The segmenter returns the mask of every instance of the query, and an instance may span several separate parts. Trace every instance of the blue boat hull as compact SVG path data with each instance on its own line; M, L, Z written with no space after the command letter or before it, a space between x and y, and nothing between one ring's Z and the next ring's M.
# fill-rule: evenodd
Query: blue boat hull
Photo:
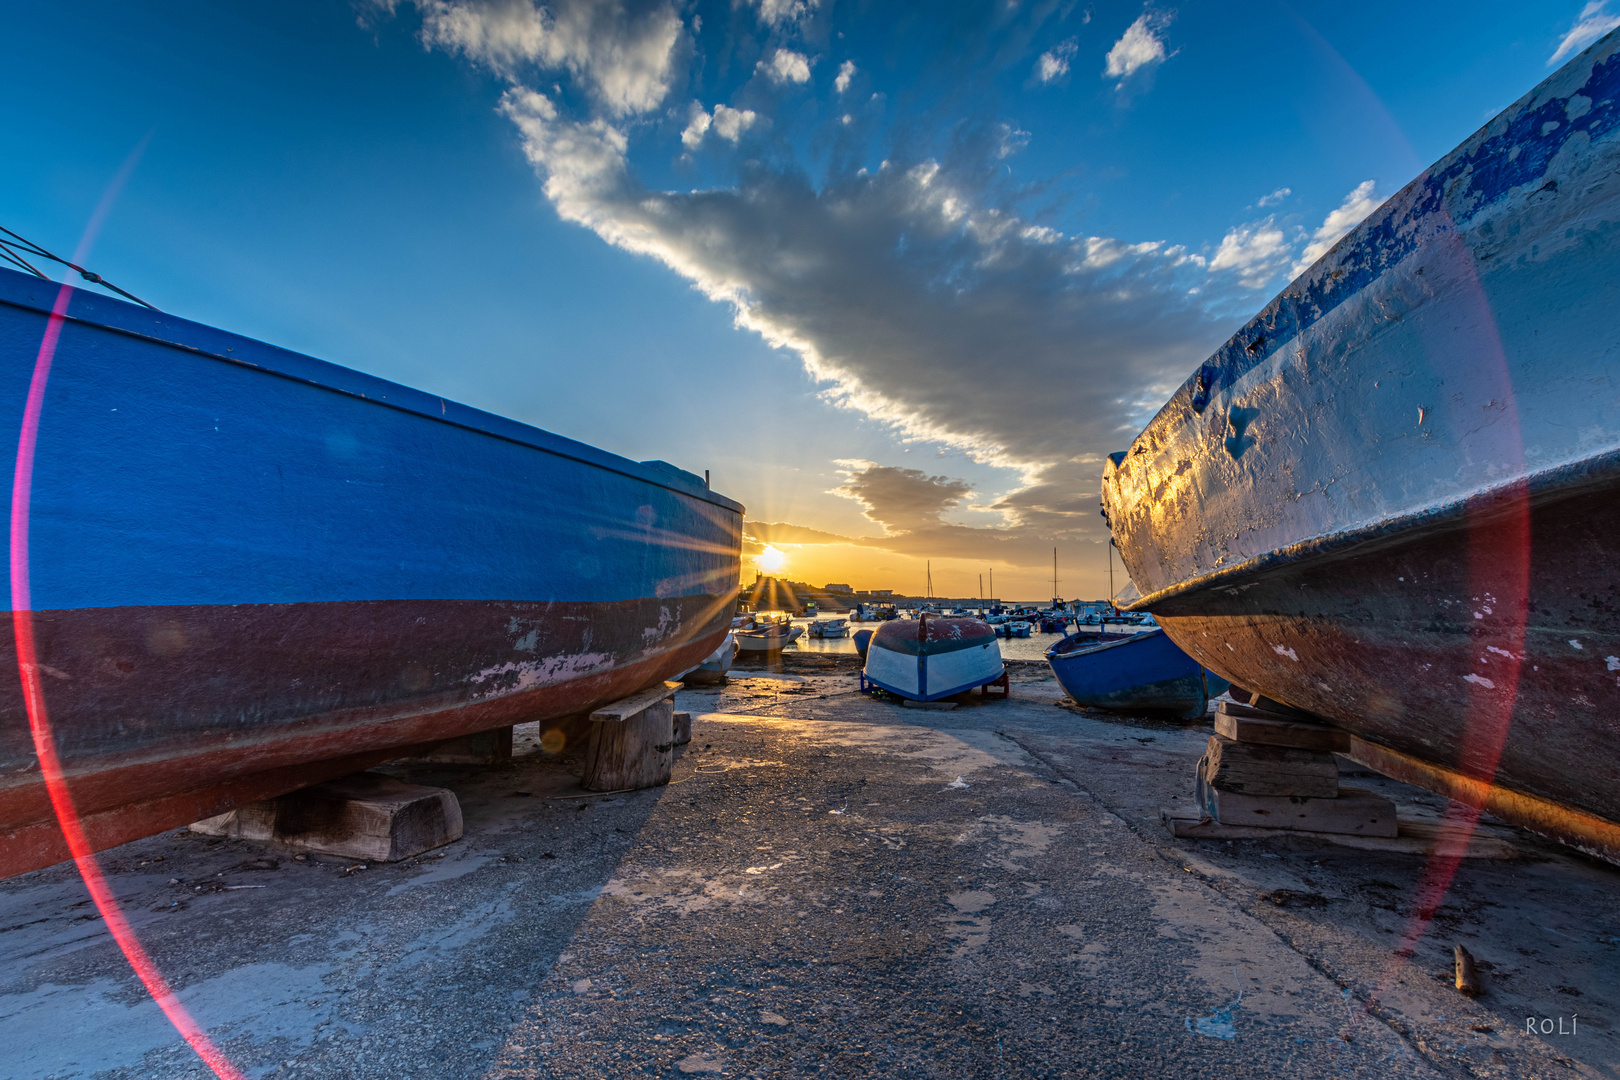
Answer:
M705 660L727 633L739 575L741 507L668 465L635 463L536 429L214 329L78 291L72 295L45 391L30 498L31 608L50 723L74 799L96 846L107 846L432 742L496 726L579 714ZM0 686L0 877L65 857L39 775L18 679ZM0 434L13 447L57 286L0 270L0 399L15 403ZM0 646L15 657L11 621L3 623Z
M1225 691L1229 683L1200 666L1160 630L1137 634L1073 634L1054 644L1045 655L1064 692L1078 704L1113 711L1136 713L1171 713L1188 719L1204 715L1210 698Z

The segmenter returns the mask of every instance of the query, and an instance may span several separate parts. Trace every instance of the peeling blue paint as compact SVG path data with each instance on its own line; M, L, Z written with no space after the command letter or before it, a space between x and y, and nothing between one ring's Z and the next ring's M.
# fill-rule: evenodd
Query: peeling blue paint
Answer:
M1213 389L1232 383L1378 279L1422 245L1467 224L1501 198L1543 179L1555 157L1579 134L1593 143L1612 135L1620 124L1620 54L1599 61L1579 89L1531 108L1539 86L1480 130L1485 133L1505 121L1506 129L1478 140L1467 153L1455 153L1414 180L1285 290L1224 345L1187 381L1166 406L1166 410L1187 407L1201 414ZM1591 102L1584 110L1572 103L1577 97ZM1587 51L1602 50L1614 33ZM1571 61L1571 67L1584 62L1584 57Z

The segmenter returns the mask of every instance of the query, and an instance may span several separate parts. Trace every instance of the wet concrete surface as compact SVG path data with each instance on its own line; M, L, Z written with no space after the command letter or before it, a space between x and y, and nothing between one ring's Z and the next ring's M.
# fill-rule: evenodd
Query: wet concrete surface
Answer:
M511 767L399 765L397 775L455 790L467 821L462 841L399 865L361 864L174 832L107 852L101 860L141 939L186 1005L250 1077L1329 1077L1620 1076L1620 871L1515 830L1489 825L1441 896L1448 861L1296 837L1230 842L1174 840L1158 818L1161 806L1190 800L1192 770L1210 728L1107 717L1066 707L1042 665L1017 668L1011 701L974 699L950 712L918 712L854 693L854 668L838 658L799 657L776 670L737 670L727 688L680 695L696 725L669 787L626 795L580 797L569 753L541 755L534 731L521 729ZM0 1074L8 1078L203 1076L204 1070L130 975L71 866L0 882ZM1395 798L1406 820L1435 819L1443 801L1377 777L1349 780ZM1460 942L1482 962L1487 994L1472 1001L1451 988L1451 947Z

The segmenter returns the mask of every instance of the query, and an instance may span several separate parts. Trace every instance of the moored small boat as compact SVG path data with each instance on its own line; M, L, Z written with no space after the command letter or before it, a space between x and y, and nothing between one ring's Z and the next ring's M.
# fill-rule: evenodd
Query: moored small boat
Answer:
M868 654L869 644L875 630L862 628L853 634L853 643L859 656L864 660Z
M1226 691L1229 683L1194 661L1159 629L1142 633L1075 633L1053 644L1044 655L1068 697L1080 705L1130 713L1170 713L1183 718L1195 718L1204 714L1210 699Z
M1001 680L1005 670L994 630L978 619L923 615L914 622L887 622L874 633L867 646L863 676L864 682L913 701L933 701Z
M762 612L754 615L744 627L733 631L738 648L741 652L758 653L778 652L804 634L804 627L792 625L789 614L782 612Z
M729 631L721 644L699 665L681 676L682 681L692 685L711 685L723 681L727 676L738 650L735 635Z
M807 630L807 636L811 638L826 639L842 638L849 635L847 620L840 618L818 619L809 624Z

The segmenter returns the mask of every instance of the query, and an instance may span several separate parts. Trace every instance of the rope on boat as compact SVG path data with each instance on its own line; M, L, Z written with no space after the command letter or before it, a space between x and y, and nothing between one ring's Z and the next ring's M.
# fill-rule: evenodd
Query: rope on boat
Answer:
M129 300L155 311L161 310L106 280L98 274L60 257L0 225L0 232L11 239L0 239L0 258L42 279L49 281L53 280L27 260L24 255L53 261L77 272L84 280L110 290Z

